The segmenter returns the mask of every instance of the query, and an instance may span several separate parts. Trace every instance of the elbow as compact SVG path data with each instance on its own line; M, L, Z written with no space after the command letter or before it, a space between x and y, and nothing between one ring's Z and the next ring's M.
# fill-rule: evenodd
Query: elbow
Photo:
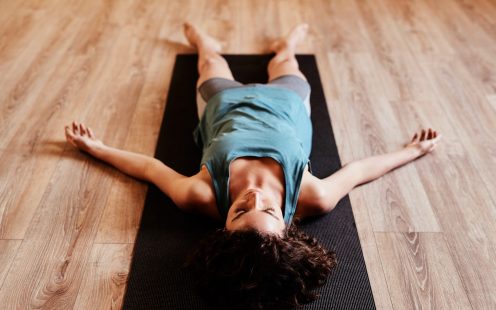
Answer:
M335 207L336 205L335 203L327 201L323 201L314 207L314 212L312 212L316 215L324 215L331 212Z
M314 212L311 212L317 215L321 215L326 214L333 210L337 203L331 196L332 196L328 191L323 189L320 189L314 193L314 203L312 208Z
M154 183L153 182L155 177L154 175L158 169L157 168L160 163L161 165L161 163L158 159L154 158L149 158L145 163L142 168L142 179L145 181Z

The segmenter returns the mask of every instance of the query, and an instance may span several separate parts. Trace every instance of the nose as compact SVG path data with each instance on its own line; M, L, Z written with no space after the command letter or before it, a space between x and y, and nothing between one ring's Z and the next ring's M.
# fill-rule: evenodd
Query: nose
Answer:
M250 206L255 208L257 209L261 209L263 208L262 197L262 193L258 191L250 191L250 192L248 195L248 201Z

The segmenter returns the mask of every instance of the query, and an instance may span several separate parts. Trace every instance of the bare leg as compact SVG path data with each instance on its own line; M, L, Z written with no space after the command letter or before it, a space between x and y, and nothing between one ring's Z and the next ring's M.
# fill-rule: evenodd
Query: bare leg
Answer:
M207 79L216 77L234 80L233 76L225 59L220 55L221 47L220 43L217 40L201 31L193 25L189 23L184 23L184 33L190 44L197 48L199 56L198 65L199 79L196 86L200 86Z
M281 76L290 74L298 76L306 80L305 76L300 72L298 63L295 57L295 51L297 44L305 39L308 29L308 24L300 24L295 27L285 36L275 41L270 48L276 54L269 63L268 67L269 81L273 80Z

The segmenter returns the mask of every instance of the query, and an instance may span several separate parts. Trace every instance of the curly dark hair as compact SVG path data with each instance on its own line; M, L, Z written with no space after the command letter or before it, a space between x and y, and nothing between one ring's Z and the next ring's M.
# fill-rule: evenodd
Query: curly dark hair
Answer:
M308 303L316 299L319 296L311 291L325 284L332 268L336 266L336 254L325 249L313 238L291 225L282 237L253 230L237 231L229 231L225 229L219 229L200 242L198 247L187 260L185 266L192 271L197 281L196 286L199 294L206 299L220 308L253 309L286 309Z

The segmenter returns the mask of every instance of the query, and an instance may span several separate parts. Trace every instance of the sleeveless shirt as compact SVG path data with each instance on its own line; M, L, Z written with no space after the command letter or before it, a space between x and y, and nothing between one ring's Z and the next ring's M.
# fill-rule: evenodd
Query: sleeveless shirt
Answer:
M267 87L262 84L227 89L215 94L208 102L205 111L194 133L195 142L203 151L201 166L205 165L211 177L217 201L217 207L221 215L225 219L231 204L229 194L229 168L232 161L240 157L266 157L271 158L280 164L284 174L285 188L284 211L284 220L286 224L290 224L295 213L303 172L309 161L309 156L311 148L312 126L306 110L301 98L293 91L279 88Z

